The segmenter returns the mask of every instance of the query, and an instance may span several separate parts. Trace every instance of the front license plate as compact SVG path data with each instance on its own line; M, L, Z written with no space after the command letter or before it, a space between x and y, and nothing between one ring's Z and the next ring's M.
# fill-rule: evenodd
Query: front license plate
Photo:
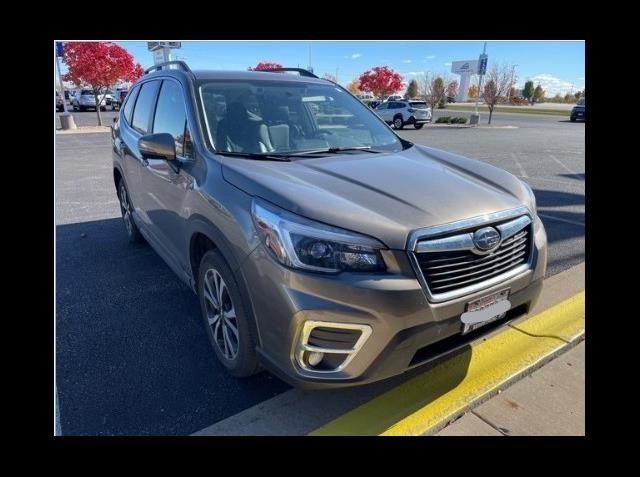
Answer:
M463 324L462 334L468 333L482 326L502 318L511 307L511 303L508 299L510 289L506 289L493 294L485 296L470 302L466 306L466 310L461 316L461 320Z

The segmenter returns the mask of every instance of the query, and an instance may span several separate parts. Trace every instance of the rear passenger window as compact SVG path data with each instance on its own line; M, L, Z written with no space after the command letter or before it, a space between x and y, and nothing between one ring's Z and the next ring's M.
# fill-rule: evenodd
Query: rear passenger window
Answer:
M131 124L133 128L144 134L148 132L149 124L155 101L157 91L161 81L151 81L143 84L140 88L140 92L138 96L133 114L133 118Z
M184 98L180 85L173 81L169 80L164 80L159 95L156 109L153 127L153 133L168 133L172 135L175 142L176 154L180 156L188 156L191 154L185 154L184 149L186 125L186 116Z
M132 113L136 98L140 89L139 87L135 87L127 97L124 106L123 113L127 123L130 124L131 120Z

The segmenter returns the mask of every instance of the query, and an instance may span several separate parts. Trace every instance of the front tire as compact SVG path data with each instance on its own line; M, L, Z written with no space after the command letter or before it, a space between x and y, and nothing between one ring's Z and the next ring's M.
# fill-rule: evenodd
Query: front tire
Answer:
M395 117L393 121L393 125L395 129L400 130L403 128L404 124L402 117L398 116L396 117Z
M570 117L570 121L572 122L576 122L576 118L574 117Z
M248 377L258 372L260 368L255 351L255 341L250 328L248 311L248 305L243 301L235 278L224 258L218 250L209 250L202 258L200 263L198 281L198 292L203 320L209 340L219 361L231 375L238 377Z
M424 124L422 123L414 123L414 128L418 130L422 128Z

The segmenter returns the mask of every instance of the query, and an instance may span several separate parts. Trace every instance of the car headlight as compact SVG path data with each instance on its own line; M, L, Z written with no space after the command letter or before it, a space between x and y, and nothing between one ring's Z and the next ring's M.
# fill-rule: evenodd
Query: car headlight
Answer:
M335 273L344 271L355 272L378 272L386 269L379 250L385 248L383 244L372 238L310 220L279 208L260 199L254 199L252 205L252 216L257 231L264 245L280 263L286 266L305 270Z
M528 204L533 214L537 214L537 204L535 195L532 189L526 182L522 181L521 181L524 187L527 192L529 200L529 204Z

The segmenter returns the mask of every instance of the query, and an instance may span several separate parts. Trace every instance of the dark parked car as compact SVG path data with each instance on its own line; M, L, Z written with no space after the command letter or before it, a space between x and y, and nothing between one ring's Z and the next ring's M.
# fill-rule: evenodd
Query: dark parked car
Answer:
M451 96L447 96L447 103L454 103L456 102L455 97Z
M570 120L573 122L577 121L578 119L585 120L585 98L578 99L577 105L572 108L570 116Z
M204 330L218 359L231 374L244 378L264 367L300 387L331 387L362 384L402 373L486 333L486 324L500 319L502 324L530 309L538 299L546 269L547 241L531 187L513 175L485 163L403 140L371 110L339 85L294 68L301 76L261 71L191 71L185 63L176 61L149 68L131 89L112 127L113 177L129 242L145 239L177 275L198 295Z
M56 91L56 111L59 112L64 111L64 100L63 100L61 95Z
M117 90L116 95L113 99L111 103L112 109L112 111L115 111L120 110L121 105L123 104L127 94L128 94L128 90Z

